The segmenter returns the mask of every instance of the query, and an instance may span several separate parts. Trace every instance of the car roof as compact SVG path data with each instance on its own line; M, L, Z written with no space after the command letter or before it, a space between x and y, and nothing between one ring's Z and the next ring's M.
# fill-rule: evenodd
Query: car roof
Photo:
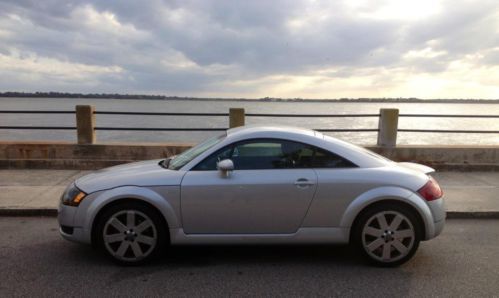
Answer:
M288 135L292 134L298 136L312 137L323 138L323 134L319 132L310 129L294 127L290 126L272 125L247 125L227 130L227 136L233 138L245 138L250 137L253 135L258 135L267 134L275 136L280 134L284 134Z

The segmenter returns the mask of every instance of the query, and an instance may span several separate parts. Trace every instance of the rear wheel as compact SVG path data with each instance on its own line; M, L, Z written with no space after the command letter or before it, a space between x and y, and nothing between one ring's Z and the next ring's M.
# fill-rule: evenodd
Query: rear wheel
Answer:
M166 228L157 211L143 204L135 202L127 202L125 203L113 206L104 212L100 218L97 232L100 245L107 255L120 264L129 265L140 264L149 261L158 256L160 252L164 249L167 235Z
M411 210L402 206L396 205L382 204L369 209L361 215L354 231L355 243L363 255L375 265L388 267L391 266L397 266L406 262L414 255L419 245L421 238L421 231L420 224L417 218Z

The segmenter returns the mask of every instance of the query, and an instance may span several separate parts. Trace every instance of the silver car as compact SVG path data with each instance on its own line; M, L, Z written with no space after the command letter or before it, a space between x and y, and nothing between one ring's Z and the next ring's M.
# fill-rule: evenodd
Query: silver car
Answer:
M100 170L78 179L66 189L61 199L58 217L61 235L68 240L97 245L113 259L122 264L139 264L157 257L169 245L220 244L352 243L369 261L382 266L394 266L404 263L414 255L421 241L432 239L442 232L446 216L442 192L437 182L429 175L434 169L418 164L393 162L370 151L311 130L286 127L267 127L256 126L231 129L222 135L208 140L172 158L133 163Z

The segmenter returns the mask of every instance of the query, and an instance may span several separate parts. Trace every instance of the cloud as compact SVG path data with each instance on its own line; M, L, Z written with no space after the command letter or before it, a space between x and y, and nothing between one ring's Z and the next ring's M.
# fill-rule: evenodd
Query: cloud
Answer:
M498 77L499 17L497 1L484 0L478 5L470 1L418 1L386 0L373 2L365 0L323 1L304 0L290 1L193 1L151 1L111 0L107 1L13 0L0 2L0 76L11 78L0 83L0 89L31 91L57 90L81 92L133 92L191 96L282 97L324 98L349 97L456 97L499 98L499 83L490 77Z

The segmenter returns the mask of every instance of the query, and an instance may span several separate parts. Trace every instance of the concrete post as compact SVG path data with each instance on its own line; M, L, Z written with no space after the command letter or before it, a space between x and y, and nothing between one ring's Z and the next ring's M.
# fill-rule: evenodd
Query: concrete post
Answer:
M77 144L94 144L96 140L95 129L94 131L95 125L95 116L94 112L96 107L89 105L76 105L76 113L77 135Z
M399 109L380 109L379 126L377 145L383 147L395 147L397 138L398 121Z
M230 108L229 111L229 127L232 128L242 126L246 125L245 124L245 112L244 108Z

